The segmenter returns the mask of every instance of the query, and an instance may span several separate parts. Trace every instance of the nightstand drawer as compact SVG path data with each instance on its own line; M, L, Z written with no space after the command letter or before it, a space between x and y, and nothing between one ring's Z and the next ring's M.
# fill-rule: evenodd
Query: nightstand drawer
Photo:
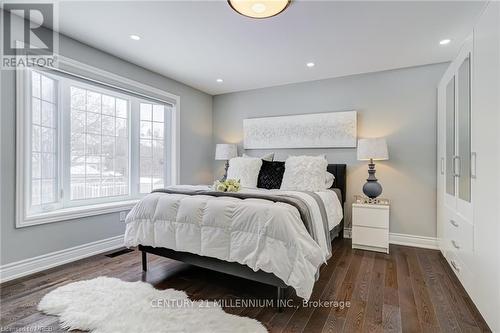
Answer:
M387 249L388 247L388 229L375 228L360 226L355 226L355 224L352 228L352 240L353 246L354 244Z
M389 206L359 205L354 204L352 212L352 222L353 226L364 226L374 228L378 228L389 229Z

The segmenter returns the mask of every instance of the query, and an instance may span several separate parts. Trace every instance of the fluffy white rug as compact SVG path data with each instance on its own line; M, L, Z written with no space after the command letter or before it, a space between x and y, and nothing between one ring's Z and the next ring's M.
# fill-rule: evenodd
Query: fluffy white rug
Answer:
M38 306L39 310L52 315L58 315L62 326L69 329L89 330L95 333L119 333L132 332L136 333L187 332L225 332L229 333L244 332L267 332L264 326L256 320L225 313L223 309L211 303L190 301L185 292L172 289L158 290L147 283L141 282L125 282L115 278L99 277L94 279L67 284L52 291L43 297Z

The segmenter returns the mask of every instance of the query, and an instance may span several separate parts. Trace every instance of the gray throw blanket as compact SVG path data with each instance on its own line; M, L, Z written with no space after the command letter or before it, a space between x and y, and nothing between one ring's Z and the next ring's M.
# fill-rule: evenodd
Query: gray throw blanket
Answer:
M210 190L187 190L165 189L155 189L153 193L179 194L192 196L195 195L204 195L216 197L231 197L241 199L247 199L251 198L267 200L274 202L279 202L291 205L298 210L302 221L307 231L316 242L319 243L318 237L314 225L309 207L301 198L282 194L275 193L263 194L239 192L221 192ZM317 203L320 211L324 229L324 233L327 239L327 243L329 255L326 259L328 259L331 255L331 244L330 233L328 229L328 223L326 211L324 203L317 193L305 191L300 192L307 194L313 198Z

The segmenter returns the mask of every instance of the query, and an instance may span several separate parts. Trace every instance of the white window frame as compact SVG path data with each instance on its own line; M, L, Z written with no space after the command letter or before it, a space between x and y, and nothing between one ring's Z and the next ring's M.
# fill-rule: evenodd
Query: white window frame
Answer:
M129 161L128 165L129 179L128 189L129 194L121 197L125 200L138 195L132 189L131 185L134 181L132 154L133 139L132 121L132 103L133 99L129 96L116 91L109 91L103 88L91 85L87 83L68 79L62 86L67 95L63 94L64 98L61 102L63 109L70 110L70 112L60 116L69 118L62 119L61 123L67 126L71 123L71 97L69 93L71 87L75 87L89 91L96 92L105 95L110 95L127 101L128 105L127 115L128 125L128 151ZM70 193L71 181L71 176L70 172L71 166L71 157L69 152L71 143L71 132L63 130L61 133L61 137L67 146L61 148L63 158L61 159L62 165L60 168L62 173L65 173L64 180L62 188L65 193ZM117 202L120 196L78 199L71 199L69 195L64 195L62 201L65 207L78 207L97 204L103 204L107 202Z
M61 186L60 178L61 166L58 161L61 159L61 154L60 143L61 139L60 135L61 133L60 128L61 130L60 118L54 116L53 120L56 124L55 129L56 139L54 144L56 159L55 161L57 166L55 171L56 181L55 197L57 201L58 192L57 189ZM25 102L28 110L32 111L33 94L31 77L26 81L25 90L26 94L25 98ZM23 137L28 138L32 144L32 120L28 115L23 126L24 132L25 130ZM61 97L59 93L59 89L60 83L50 75L45 75L45 72L43 75L55 81L56 90L54 93L55 96L54 103L57 107L55 111L61 107ZM25 150L25 170L27 174L32 168L32 149ZM56 202L54 202L47 204L40 204L50 210L55 210L59 208L60 203ZM25 193L32 194L32 184L27 183L25 187ZM41 213L44 211L40 208L36 213ZM42 113L40 113L40 117L42 117ZM30 177L30 182L33 180ZM42 112L41 108L39 112Z
M27 215L27 184L25 176L30 163L26 158L27 139L32 136L27 134L27 121L29 117L31 91L26 91L27 77L25 69L17 67L16 72L16 228L75 219L79 218L129 210L138 202L138 198L129 198L119 201L92 203L80 206L68 207L31 215ZM173 185L178 184L179 180L180 165L180 97L151 86L105 71L62 56L58 55L58 68L51 69L67 74L126 93L128 92L145 100L168 104L172 105L170 121L170 140L165 142L165 149L170 159L166 171L166 182ZM133 127L129 126L130 142L129 154L132 158L132 150L138 150L139 141L134 142L134 133L130 133ZM135 186L134 176L135 172L129 165L130 181L129 187ZM129 112L129 124L134 120L135 115ZM108 82L119 82L118 86ZM63 149L59 154L66 154ZM61 182L61 175L59 175L59 182ZM81 75L75 73L86 73Z
M166 136L165 134L170 132L169 124L166 118L164 118L163 128L164 138L164 145L163 154L164 158L170 155L170 136ZM143 99L137 99L135 102L139 104L135 107L140 110L140 103L151 104L155 104L151 100ZM164 163L164 167L163 174L170 174L170 167L169 163ZM136 148L140 157L140 132L139 137L136 141L137 143ZM134 121L140 124L140 112L138 112L138 116L134 115L135 118ZM137 188L137 192L140 193L140 179L136 179ZM133 174L136 175L141 176L140 171L140 162L137 166L138 170ZM144 193L141 194L144 195Z

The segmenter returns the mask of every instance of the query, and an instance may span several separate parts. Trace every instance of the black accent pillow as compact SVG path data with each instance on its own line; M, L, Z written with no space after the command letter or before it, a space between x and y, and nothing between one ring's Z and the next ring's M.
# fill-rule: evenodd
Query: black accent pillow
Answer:
M257 186L258 188L273 189L279 189L282 181L285 170L285 162L279 161L267 161L263 160L261 168L258 177L258 181Z

